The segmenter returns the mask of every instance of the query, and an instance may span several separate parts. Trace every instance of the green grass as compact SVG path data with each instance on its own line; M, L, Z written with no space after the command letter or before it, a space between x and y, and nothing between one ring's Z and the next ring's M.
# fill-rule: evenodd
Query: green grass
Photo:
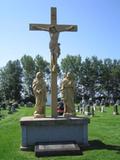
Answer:
M90 117L91 121L89 125L89 139L90 147L84 149L83 151L83 155L81 156L70 156L50 157L41 158L39 159L48 160L60 160L58 159L73 160L111 160L115 159L116 160L120 160L120 115L114 116L116 115L112 115L112 108L111 107L107 108L107 112L103 113L97 112L95 116L91 118ZM21 117L26 116L31 116L34 110L34 108L27 108L21 107L18 111L13 114L9 115L5 112L4 111L4 116L0 121L0 160L39 160L35 156L34 152L28 152L22 151L20 150L21 138L21 129L19 121ZM47 115L50 115L50 109L51 108L47 107Z

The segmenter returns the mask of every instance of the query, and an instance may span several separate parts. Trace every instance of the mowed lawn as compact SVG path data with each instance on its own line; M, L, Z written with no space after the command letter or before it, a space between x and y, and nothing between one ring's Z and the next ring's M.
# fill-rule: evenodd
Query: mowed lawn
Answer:
M48 160L58 160L62 159L69 160L98 160L120 160L120 115L112 115L112 107L107 107L105 113L102 113L98 111L96 112L95 117L91 117L90 119L89 130L89 142L90 146L89 147L84 149L83 151L83 155L81 156L73 156L47 157L41 158L39 159ZM37 160L40 158L36 158L34 152L28 152L22 151L20 150L21 138L21 132L20 121L19 123L20 118L24 116L29 116L33 114L34 108L20 107L20 109L18 109L18 111L13 114L9 115L4 111L4 116L0 121L0 160ZM50 107L47 107L47 115L50 115ZM120 107L119 110L120 112Z

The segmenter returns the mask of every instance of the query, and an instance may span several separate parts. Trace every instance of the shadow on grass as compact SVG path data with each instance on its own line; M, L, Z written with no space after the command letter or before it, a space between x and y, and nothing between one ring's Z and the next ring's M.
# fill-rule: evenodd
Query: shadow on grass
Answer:
M108 150L117 151L117 154L120 154L120 144L119 146L117 145L110 145L106 144L99 140L91 140L93 141L89 141L89 146L85 148L83 148L84 152L86 150L94 150L107 149Z

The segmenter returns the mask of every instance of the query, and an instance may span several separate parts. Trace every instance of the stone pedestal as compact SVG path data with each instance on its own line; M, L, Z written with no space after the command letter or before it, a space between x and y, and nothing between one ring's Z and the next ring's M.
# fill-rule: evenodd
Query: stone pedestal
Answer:
M82 118L76 117L71 117L67 118L63 117L59 118L42 118L38 119L33 117L23 117L22 119L21 117L20 123L22 131L22 137L21 150L31 150L36 144L45 143L64 142L74 142L81 145L85 146L88 145L88 123L91 121L87 118L81 117Z

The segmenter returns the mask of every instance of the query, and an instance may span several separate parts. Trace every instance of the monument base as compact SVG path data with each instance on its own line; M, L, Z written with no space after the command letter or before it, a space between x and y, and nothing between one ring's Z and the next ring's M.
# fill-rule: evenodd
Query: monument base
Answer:
M80 145L84 146L88 145L88 123L91 121L87 118L83 117L72 117L64 118L66 117L50 118L40 118L28 117L24 117L22 118L21 118L20 122L22 130L22 139L21 150L30 150L34 149L35 145L45 143L64 142L74 142Z

